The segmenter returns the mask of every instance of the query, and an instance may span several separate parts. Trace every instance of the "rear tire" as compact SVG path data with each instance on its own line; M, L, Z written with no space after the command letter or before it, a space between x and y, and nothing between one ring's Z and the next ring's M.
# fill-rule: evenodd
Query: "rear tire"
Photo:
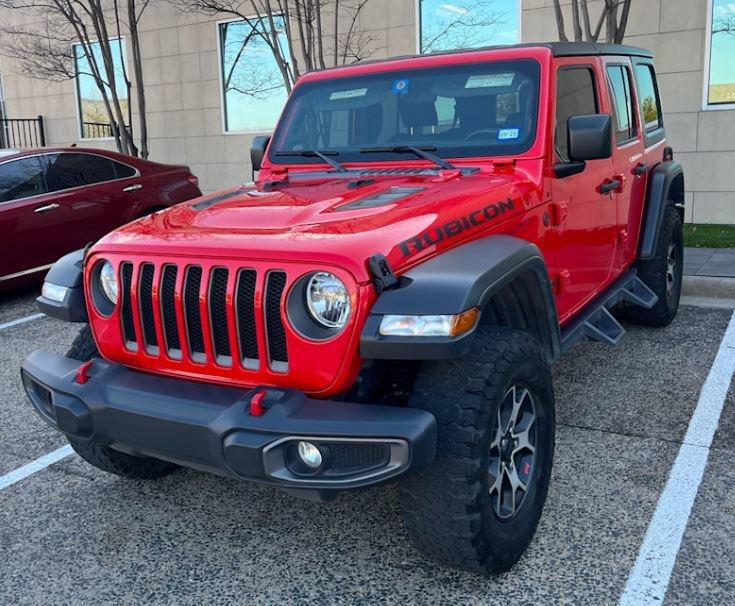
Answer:
M105 446L96 445L74 438L67 436L67 440L78 455L93 466L103 471L132 479L156 479L165 476L178 469L177 465L151 458L134 456L120 452ZM67 357L84 362L100 356L89 325L85 325L75 339L71 347L67 353Z
M672 322L678 311L681 294L683 275L683 231L679 212L672 204L666 208L653 259L637 263L638 276L658 297L657 303L650 309L638 307L624 307L622 317L631 323L654 327L664 327Z
M441 563L485 574L504 573L516 563L532 539L541 515L549 484L553 458L555 425L554 396L549 365L537 340L525 332L499 327L479 327L471 354L462 359L424 363L418 377L409 405L434 413L438 424L437 457L430 467L400 484L400 498L409 534L419 549ZM525 484L525 491L518 488L517 479ZM533 452L523 447L526 442L534 448Z

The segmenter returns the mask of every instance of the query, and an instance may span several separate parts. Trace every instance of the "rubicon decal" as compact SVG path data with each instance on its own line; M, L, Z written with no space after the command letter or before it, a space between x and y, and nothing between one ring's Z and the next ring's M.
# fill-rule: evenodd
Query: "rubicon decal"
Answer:
M432 228L398 244L405 257L420 251L430 246L435 245L446 239L454 238L472 227L476 227L493 220L515 207L512 198L488 205L483 208L475 210L464 216L450 221L440 226Z

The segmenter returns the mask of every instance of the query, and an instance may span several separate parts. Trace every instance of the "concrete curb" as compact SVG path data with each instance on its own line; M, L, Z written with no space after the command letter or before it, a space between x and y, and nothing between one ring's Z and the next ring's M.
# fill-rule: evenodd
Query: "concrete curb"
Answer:
M714 298L735 299L735 278L683 275L682 295L692 297Z

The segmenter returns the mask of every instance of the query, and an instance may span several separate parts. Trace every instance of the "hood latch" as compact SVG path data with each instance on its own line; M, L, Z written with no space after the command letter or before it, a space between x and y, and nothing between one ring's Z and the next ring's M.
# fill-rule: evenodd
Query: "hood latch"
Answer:
M379 295L384 291L394 288L399 285L399 280L393 272L386 257L379 253L370 257L368 261L368 267L376 293Z

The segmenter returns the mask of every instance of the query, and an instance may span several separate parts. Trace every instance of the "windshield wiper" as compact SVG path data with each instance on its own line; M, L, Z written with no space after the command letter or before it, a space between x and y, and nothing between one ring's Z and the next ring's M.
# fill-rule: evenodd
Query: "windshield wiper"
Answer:
M313 157L317 157L334 168L338 172L345 172L346 170L342 164L328 156L338 156L340 152L325 150L321 151L317 150L291 150L289 151L279 151L274 154L277 156L292 156Z
M455 166L439 157L429 152L438 150L436 146L426 146L418 147L407 145L395 145L397 146L372 147L362 148L359 153L412 153L421 158L431 161L441 168L448 170L456 170Z

